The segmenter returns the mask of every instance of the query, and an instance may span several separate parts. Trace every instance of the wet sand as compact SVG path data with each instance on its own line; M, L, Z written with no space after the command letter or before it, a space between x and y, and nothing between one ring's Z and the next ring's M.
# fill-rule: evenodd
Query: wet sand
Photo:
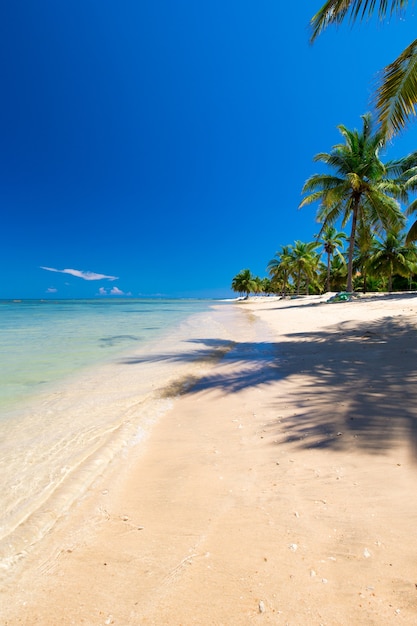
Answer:
M224 357L201 368L193 385L173 386L174 404L155 424L145 446L117 459L32 553L17 579L1 593L1 623L10 626L19 624L62 625L239 625L264 624L315 625L366 625L415 624L417 620L417 547L415 542L417 503L414 493L417 474L417 374L415 370L417 338L417 295L365 297L348 303L327 304L317 297L288 300L259 300L239 303L246 320L245 339L240 334Z

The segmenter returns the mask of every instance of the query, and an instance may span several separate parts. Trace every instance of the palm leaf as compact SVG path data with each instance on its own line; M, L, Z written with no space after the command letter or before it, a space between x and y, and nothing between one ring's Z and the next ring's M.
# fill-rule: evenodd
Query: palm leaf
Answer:
M394 62L387 66L384 70L382 83L377 92L377 106L383 130L386 134L388 138L402 129L406 124L411 115L415 115L415 105L417 102L417 39L406 48Z
M413 224L409 230L406 237L406 243L407 245L411 243L412 242L417 240L417 221L413 223Z
M378 0L328 0L322 7L313 17L310 23L312 29L311 42L313 42L322 31L328 26L332 24L339 24L348 16L351 23L358 19L361 20L372 15L376 9L379 20L383 20L387 15L391 15L396 12L401 13L408 3L408 0Z

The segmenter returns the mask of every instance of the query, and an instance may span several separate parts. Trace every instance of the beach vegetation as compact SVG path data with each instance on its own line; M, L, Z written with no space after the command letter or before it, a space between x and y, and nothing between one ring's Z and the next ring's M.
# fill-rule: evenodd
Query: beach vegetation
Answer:
M274 256L269 262L267 266L267 269L271 278L271 283L274 291L280 293L284 298L291 288L290 282L291 272L291 245L283 245L280 250L276 252Z
M316 251L316 249L320 244L316 241L306 243L296 239L293 246L290 247L290 270L292 275L294 276L296 288L296 295L300 295L301 286L304 282L306 296L308 295L310 282L317 281L320 258Z
M331 257L330 270L330 278L328 275L328 270L326 266L326 275L325 279L326 289L327 292L332 291L338 292L343 290L346 284L347 270L347 265L346 261L344 257L336 256ZM324 285L324 280L322 282Z
M242 270L232 279L232 283L231 287L233 291L239 293L242 297L244 294L247 298L251 293L257 293L259 289L259 283L256 278L249 269Z
M371 252L368 264L371 274L378 277L385 277L387 280L387 291L391 293L393 286L393 279L394 275L401 276L410 280L417 270L417 249L414 244L406 244L404 234L394 230L387 233L382 240L375 240Z
M319 234L317 237L318 242L323 246L323 250L326 256L326 291L329 292L331 285L331 267L334 256L336 255L341 263L346 264L345 259L342 252L346 235L343 231L338 231L333 225L327 225L322 229L321 238Z
M375 234L372 230L369 223L362 221L358 226L354 246L353 269L355 279L354 282L354 290L362 290L365 294L368 289L369 274L368 269L369 262L372 252L377 240ZM360 278L360 288L359 286L358 275Z
M406 177L407 169L398 162L383 163L378 154L384 142L381 130L374 130L370 113L362 116L362 130L350 130L342 125L337 126L345 142L334 146L329 154L324 152L315 155L314 161L323 163L332 171L324 173L313 174L304 184L302 192L306 195L300 204L300 208L315 202L319 202L316 218L322 225L319 237L327 227L341 221L342 228L351 222L348 250L347 291L351 292L353 288L353 259L357 228L360 223L366 223L377 230L390 230L403 225L405 220L398 201L407 199Z
M295 291L296 295L300 295L302 289L308 295L311 287L315 290L319 289L319 279L321 271L320 260L320 255L316 252L319 242L313 241L308 243L297 240L292 245L283 246L268 263L267 268L270 275L272 284L276 292L280 292L284 297L290 292Z
M415 108L417 101L417 39L406 47L397 58L383 69L382 76L374 96L383 135L389 137L403 129L411 118L416 113ZM380 21L389 18L394 14L401 15L408 4L408 0L381 0L377 2L373 0L327 0L317 13L311 18L311 39L312 43L329 25L338 25L346 19L351 23L365 19L375 13Z

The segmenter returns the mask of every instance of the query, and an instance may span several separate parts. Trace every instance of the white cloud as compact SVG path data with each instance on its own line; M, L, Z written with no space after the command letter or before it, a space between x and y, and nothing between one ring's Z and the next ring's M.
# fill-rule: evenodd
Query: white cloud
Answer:
M61 273L68 274L81 278L88 281L101 280L105 279L113 281L118 279L118 277L101 274L89 271L84 271L73 269L65 269L61 270L54 268L46 267L42 266L40 268L48 271Z
M51 287L47 289L46 292L49 293L56 293L58 290L55 288Z
M131 292L129 292L125 293L125 292L116 287L110 288L112 289L107 289L103 287L100 287L98 291L98 295L105 296L111 295L114 296L132 296Z

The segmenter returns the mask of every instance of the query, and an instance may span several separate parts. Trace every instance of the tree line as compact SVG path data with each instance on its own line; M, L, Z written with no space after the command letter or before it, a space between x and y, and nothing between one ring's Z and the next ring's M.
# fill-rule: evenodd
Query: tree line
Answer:
M416 113L417 93L417 40L414 40L394 61L384 68L374 99L378 116L378 126L375 131L370 113L362 116L363 124L361 131L350 130L341 124L338 128L345 142L333 147L330 153L318 153L313 160L326 164L328 172L324 174L314 174L303 185L304 198L299 207L319 202L316 218L322 227L314 241L305 243L297 240L293 244L282 246L267 266L269 278L254 277L249 269L242 270L232 279L232 289L240 294L261 293L318 293L342 289L367 291L415 289L417 285L417 221L405 232L406 217L417 213L417 199L410 201L409 195L417 190L417 151L397 161L382 162L378 153L395 134L402 130ZM408 0L327 0L311 20L311 43L328 27L347 20L352 23L367 18L375 12L380 20L403 13L408 4ZM350 223L349 235L342 230Z
M300 208L315 202L320 204L315 218L322 225L318 234L312 242L297 241L289 245L283 245L267 265L268 277L262 278L253 275L249 269L242 270L232 279L232 291L247 295L251 293L312 294L327 291L387 291L417 288L417 249L414 242L417 238L417 221L405 232L406 217L417 211L417 200L408 198L417 190L417 151L398 160L383 162L379 153L384 144L384 136L381 128L374 129L371 114L362 115L362 130L350 130L341 124L338 128L344 141L334 146L330 153L318 153L313 159L327 165L327 172L313 175L305 182L302 191L304 195ZM348 234L342 229L349 224L351 229Z

